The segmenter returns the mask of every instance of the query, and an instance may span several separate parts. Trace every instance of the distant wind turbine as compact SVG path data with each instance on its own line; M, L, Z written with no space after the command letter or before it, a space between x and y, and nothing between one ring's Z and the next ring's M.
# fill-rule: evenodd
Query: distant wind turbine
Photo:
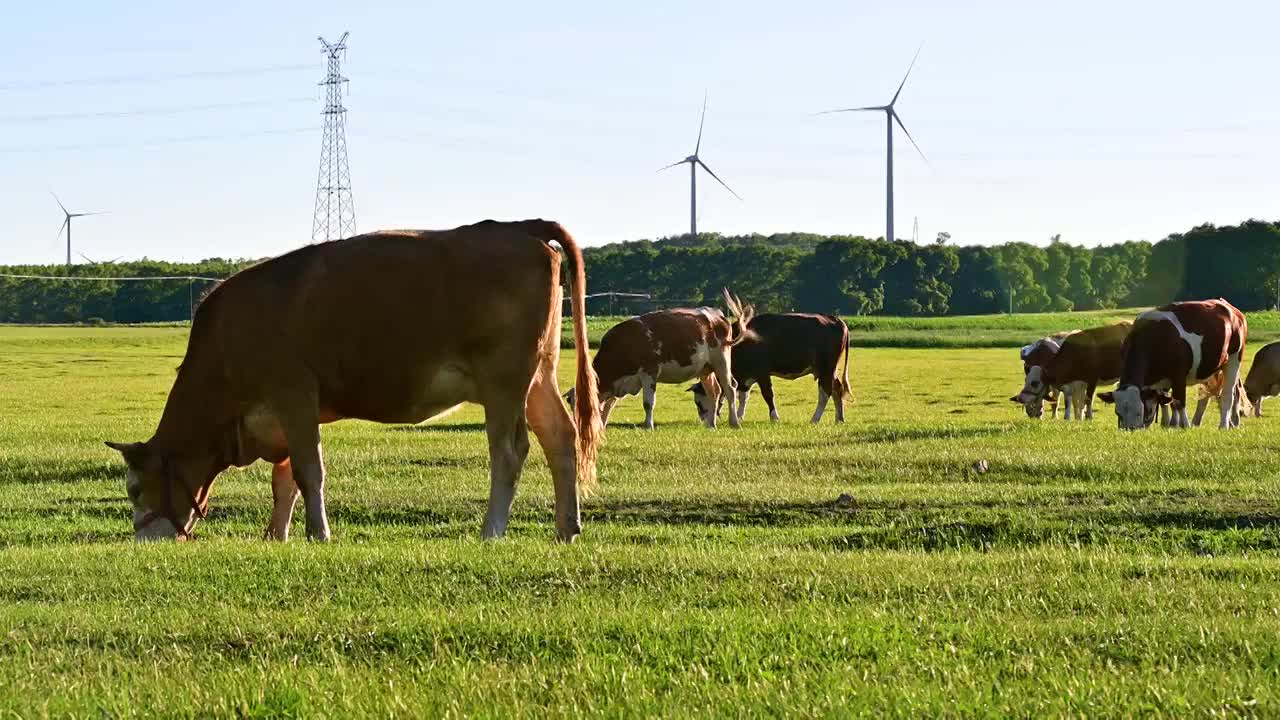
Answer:
M59 198L51 190L51 193L65 216L64 222L60 228L58 234L60 240L64 228L66 232L66 266L72 265L72 248L71 241L72 219L78 217L107 214L104 212L70 213L61 202Z
M738 199L743 199L713 172L699 157L699 153L704 124L707 105L707 98L704 94L704 102L697 140L693 154L682 160L661 168L658 172L675 167L682 164L689 164L691 176L690 213L690 233L693 238L697 238L697 194L696 185L697 167L700 166Z
M123 255L110 260L100 261L95 260L82 253L77 252L77 254L90 264L101 265L111 265L124 258Z
M870 111L882 111L886 114L887 134L886 207L886 228L885 241L894 241L893 156L893 125L895 120L922 158L929 163L923 152L916 143L896 112L895 105L920 53L921 46L913 58L907 72L890 102L886 105L829 110L818 114Z

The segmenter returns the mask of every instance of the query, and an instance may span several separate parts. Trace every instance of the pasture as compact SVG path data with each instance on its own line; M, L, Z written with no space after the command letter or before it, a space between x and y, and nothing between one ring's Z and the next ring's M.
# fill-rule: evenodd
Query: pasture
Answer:
M1249 419L1238 433L1206 428L1121 434L1105 405L1094 423L1032 422L1008 400L1022 381L1015 347L1045 331L1094 324L1077 316L853 322L852 404L847 425L808 426L815 395L812 379L776 382L783 422L772 426L757 393L741 430L701 428L684 387L660 387L655 433L634 427L644 415L637 397L619 403L600 459L601 489L584 504L584 536L573 547L555 544L549 473L535 443L506 540L478 541L488 488L486 447L476 407L415 428L346 422L324 428L333 544L261 542L271 506L266 465L222 475L195 543L133 544L120 459L101 440L140 440L153 430L185 344L186 328L0 328L0 713L28 716L318 716L777 715L1277 715L1280 701L1280 418ZM1251 314L1250 356L1280 325L1273 313Z

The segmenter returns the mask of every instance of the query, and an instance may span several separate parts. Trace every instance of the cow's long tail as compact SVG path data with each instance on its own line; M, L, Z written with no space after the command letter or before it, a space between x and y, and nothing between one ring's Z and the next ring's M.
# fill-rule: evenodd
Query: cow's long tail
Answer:
M852 395L848 377L848 371L849 357L851 353L851 348L849 344L849 333L847 325L842 319L837 318L841 328L841 345L844 356L843 361L841 380L844 398L852 402Z
M596 464L603 435L596 374L592 366L589 352L585 302L586 285L585 266L580 248L566 230L558 223L545 221L544 237L557 242L564 250L567 261L576 354L575 412L577 481L580 493L587 495L594 489L596 482Z

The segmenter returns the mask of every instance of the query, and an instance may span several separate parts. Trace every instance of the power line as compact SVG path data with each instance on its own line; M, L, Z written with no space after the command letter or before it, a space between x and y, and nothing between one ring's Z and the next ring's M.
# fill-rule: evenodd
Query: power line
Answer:
M194 143L218 140L309 133L313 132L318 128L310 127L275 129L229 133L219 133L200 135L180 136L134 141L126 141L111 143L85 143L45 146L9 147L0 149L0 154L61 152L66 151L88 151L126 149L188 143Z
M177 107L113 111L95 111L64 113L50 113L23 115L0 116L0 124L38 123L70 120L123 118L143 116L167 116L214 110L235 109L292 104L309 103L315 100L311 97L293 97L288 98L249 100Z
M161 82L207 78L238 77L295 72L312 69L311 65L280 65L273 66L164 73L156 73L73 79L34 81L21 81L0 83L0 92L36 90L52 88Z

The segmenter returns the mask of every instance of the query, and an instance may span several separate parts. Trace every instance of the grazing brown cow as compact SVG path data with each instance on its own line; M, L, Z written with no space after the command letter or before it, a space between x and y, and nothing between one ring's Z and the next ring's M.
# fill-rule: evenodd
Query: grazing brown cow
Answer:
M817 379L819 401L810 422L815 424L820 421L829 399L835 399L836 422L844 422L844 397L849 392L848 373L848 327L838 316L795 313L757 315L750 322L749 329L754 335L735 347L732 354L732 376L737 384L739 421L744 418L746 406L752 386L758 383L769 410L771 422L779 419L773 396L772 377L795 379L811 374ZM690 387L700 419L705 422L713 406L717 415L723 402L712 405L707 387L716 382L709 376L703 383L696 383ZM843 371L838 363L844 355Z
M1142 429L1153 423L1158 405L1171 404L1172 426L1183 428L1191 426L1186 411L1186 385L1203 383L1220 371L1225 371L1223 382L1225 396L1221 404L1220 429L1233 428L1232 411L1236 406L1234 398L1247 336L1247 322L1243 313L1222 298L1214 300L1172 303L1144 312L1136 319L1133 330L1125 342L1123 367L1118 388L1113 394L1099 395L1106 402L1114 402L1119 428L1130 430Z
M725 289L724 294L732 321L716 308L673 309L650 312L624 321L609 329L603 337L593 363L599 382L600 401L605 425L618 398L643 392L646 428L654 429L653 417L657 383L680 383L714 376L718 383L709 387L718 403L720 388L727 388L731 427L738 427L739 421L734 394L736 387L731 374L731 349L752 334L746 328L755 313L751 306L745 306ZM709 428L717 426L714 414L704 421ZM572 403L576 393L574 389L565 396Z
M1024 366L1024 382L1032 367L1043 366L1056 354L1065 338L1079 330L1059 332L1036 341L1021 348L1020 357ZM1059 393L1061 392L1064 403L1064 418L1069 420L1072 410L1072 396L1070 392L1062 392L1062 388L1050 387L1046 392L1043 398L1034 400L1025 404L1024 409L1028 417L1034 419L1042 418L1044 411L1044 405L1048 403L1052 418L1057 418Z
M1097 385L1113 382L1120 374L1124 338L1130 331L1131 323L1123 321L1115 324L1077 332L1065 337L1059 349L1044 365L1033 366L1028 370L1022 391L1009 400L1023 405L1044 398L1051 387L1059 387L1073 394L1073 410L1076 418L1093 419L1092 402Z
M349 417L384 423L419 423L467 401L483 405L489 444L491 485L483 537L504 534L533 429L546 454L554 479L557 534L570 542L580 533L579 491L592 485L601 431L594 374L590 371L584 307L585 275L580 249L564 229L552 221L487 222L446 231L390 231L307 246L237 273L213 290L195 315L186 352L154 436L144 443L107 443L122 453L129 468L127 488L137 538L188 538L197 519L206 516L211 485L222 470L264 459L274 464L272 487L275 503L267 537L287 540L293 506L303 496L308 539L327 540L330 534L325 505L325 476L318 425ZM561 329L560 249L567 255L577 359L576 422L560 401L556 377Z
M1280 342L1273 342L1262 347L1255 355L1243 386L1248 401L1255 417L1262 417L1262 402L1268 397L1280 395Z

